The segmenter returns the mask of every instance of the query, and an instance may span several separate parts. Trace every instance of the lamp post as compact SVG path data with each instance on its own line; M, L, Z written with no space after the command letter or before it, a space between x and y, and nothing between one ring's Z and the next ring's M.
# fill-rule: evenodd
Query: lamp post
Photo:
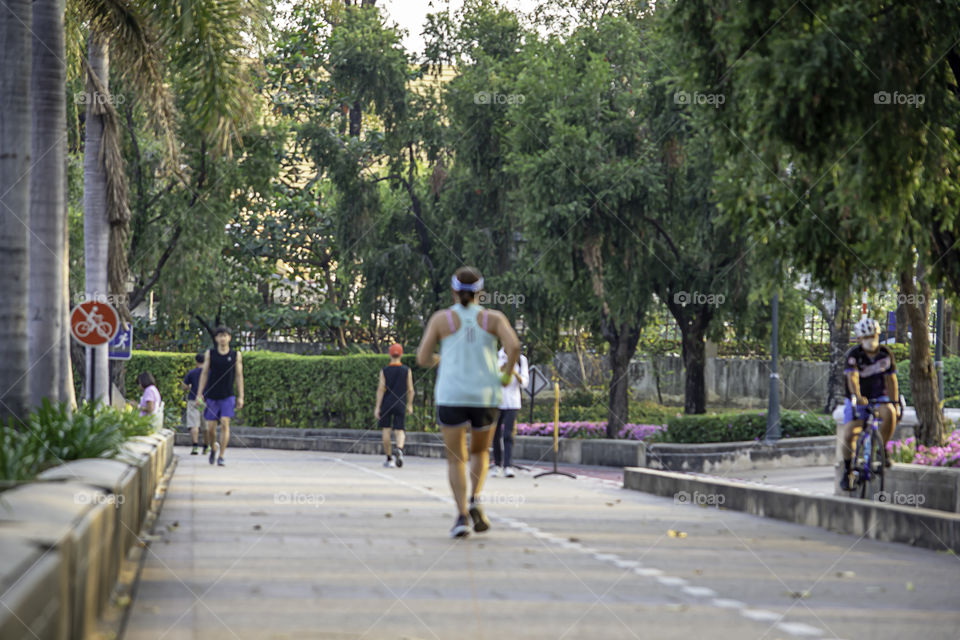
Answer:
M772 327L770 375L770 386L765 440L769 442L778 441L781 437L780 410L778 358L778 310L779 302L778 290L774 290L771 307Z

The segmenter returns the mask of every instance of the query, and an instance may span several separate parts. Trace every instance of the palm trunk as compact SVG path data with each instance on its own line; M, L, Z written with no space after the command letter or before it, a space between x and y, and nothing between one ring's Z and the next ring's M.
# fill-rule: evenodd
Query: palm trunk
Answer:
M64 27L64 0L34 0L31 87L33 106L32 152L34 164L31 170L30 200L29 345L29 360L31 364L30 388L31 404L37 407L46 397L56 404L62 400L59 383L62 351L64 309L62 297L63 283L65 208L64 198L66 130Z
M900 273L901 289L906 296L905 310L908 316L912 333L910 344L910 379L912 396L918 422L916 436L918 444L929 446L938 446L942 444L944 432L943 416L940 404L937 374L930 352L928 325L930 294L930 285L922 281L922 268L918 264L917 273L922 291L918 296L914 281L914 269L910 266Z
M28 299L30 186L29 175L31 163L31 104L30 100L31 40L31 3L27 0L7 0L0 5L0 115L0 239L0 363L0 421L10 417L24 419L29 411L29 362L27 324Z
M98 95L92 83L87 81L87 108L85 126L86 131L84 154L84 230L85 286L87 297L95 299L108 295L108 276L107 269L110 231L107 208L107 182L102 150L104 126L104 117L99 102L107 97ZM104 346L89 350L93 357L87 362L85 379L89 388L91 379L95 380L92 390L93 397L99 400L108 398L108 349ZM107 88L109 68L108 44L95 36L90 37L88 59L91 72L96 75L103 86Z

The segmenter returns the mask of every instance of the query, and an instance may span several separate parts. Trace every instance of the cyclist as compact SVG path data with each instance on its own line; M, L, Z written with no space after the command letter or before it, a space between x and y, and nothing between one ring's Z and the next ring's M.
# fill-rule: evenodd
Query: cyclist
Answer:
M846 397L844 407L844 425L841 440L844 468L840 483L841 490L850 491L850 483L851 461L855 444L853 436L854 428L863 427L868 417L866 404L877 403L881 422L880 431L884 446L892 437L899 414L899 401L895 408L894 399L899 399L895 359L887 347L879 343L879 324L871 318L864 318L855 324L855 335L860 344L852 348L845 356Z

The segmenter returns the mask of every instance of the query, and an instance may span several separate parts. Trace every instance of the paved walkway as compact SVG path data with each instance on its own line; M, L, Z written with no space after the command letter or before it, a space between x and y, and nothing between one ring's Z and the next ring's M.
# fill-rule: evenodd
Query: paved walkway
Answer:
M178 447L179 462L147 558L126 635L127 640L369 638L500 639L527 638L712 638L960 638L960 614L957 610L960 562L956 556L847 536L733 512L675 504L672 500L615 488L610 478L517 477L488 479L485 492L495 529L457 542L446 537L453 518L443 460L411 458L403 469L383 469L380 457L253 449L229 451L227 468L212 467Z

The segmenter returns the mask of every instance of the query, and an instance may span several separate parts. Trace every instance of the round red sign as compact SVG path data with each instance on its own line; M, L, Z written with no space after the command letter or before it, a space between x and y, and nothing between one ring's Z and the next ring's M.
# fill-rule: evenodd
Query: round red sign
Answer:
M120 324L118 314L111 304L105 301L88 300L74 307L71 313L71 332L74 338L81 343L88 346L98 346L106 344L116 335Z

